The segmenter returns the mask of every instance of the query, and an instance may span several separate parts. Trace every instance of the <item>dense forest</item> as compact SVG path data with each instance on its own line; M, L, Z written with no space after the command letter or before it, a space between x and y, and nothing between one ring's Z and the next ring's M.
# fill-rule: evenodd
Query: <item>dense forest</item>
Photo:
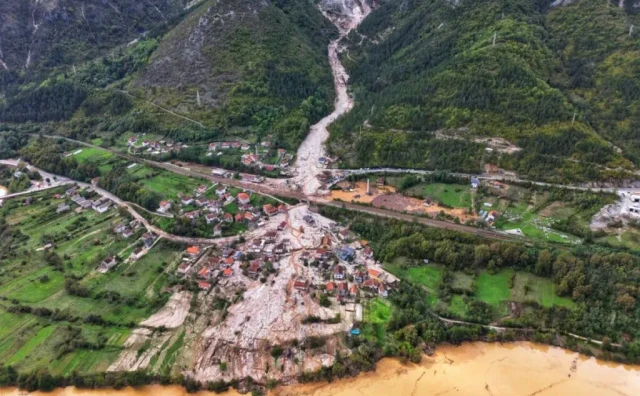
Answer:
M459 1L408 0L404 1L385 1L350 35L348 53L341 58L349 69L357 106L332 129L331 149L354 166L386 165L476 171L489 162L537 179L577 180L624 177L620 170L638 164L632 131L636 130L639 117L637 103L639 71L637 50L640 35L628 31L639 16L615 5L595 0L579 0L570 5L550 7L552 1L510 0ZM438 141L435 131L444 131L470 140L474 137L503 137L523 149L512 155L484 152L471 142L464 145ZM451 156L465 159L451 163Z

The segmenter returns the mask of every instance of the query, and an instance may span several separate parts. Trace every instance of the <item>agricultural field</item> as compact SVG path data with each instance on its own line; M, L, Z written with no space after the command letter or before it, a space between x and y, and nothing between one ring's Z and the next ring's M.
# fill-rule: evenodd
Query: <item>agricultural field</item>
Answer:
M103 214L90 210L78 213L72 210L58 215L55 209L64 199L55 199L54 194L64 192L64 187L34 194L32 203L25 206L21 200L8 200L0 210L0 220L13 230L13 239L3 242L0 260L0 361L12 363L20 372L47 366L51 374L94 373L105 371L120 353L134 325L148 317L163 306L168 297L166 290L172 281L173 270L179 261L180 251L161 240L144 256L132 263L125 262L129 253L141 243L138 239L143 230L139 230L130 238L124 239L113 232L114 224L129 220L113 209ZM100 262L110 254L118 255L120 264L106 273L95 271ZM43 250L45 243L52 243L54 248Z
M529 273L511 270L506 270L493 274L484 269L476 274L470 274L458 271L452 272L451 286L453 293L447 302L440 297L439 292L442 285L445 268L441 265L433 264L414 266L407 266L407 260L403 258L398 258L392 263L385 264L385 269L398 277L423 286L429 293L428 305L449 312L457 317L465 318L468 310L468 302L475 300L483 302L491 306L497 319L507 315L507 302L514 302L520 303L533 302L545 307L559 306L570 308L575 307L575 303L569 298L559 297L556 293L556 288L551 279L539 277Z
M409 189L406 191L410 195L425 198L430 198L445 205L455 208L470 208L472 205L472 192L469 185L436 183L431 183L427 184L420 184Z

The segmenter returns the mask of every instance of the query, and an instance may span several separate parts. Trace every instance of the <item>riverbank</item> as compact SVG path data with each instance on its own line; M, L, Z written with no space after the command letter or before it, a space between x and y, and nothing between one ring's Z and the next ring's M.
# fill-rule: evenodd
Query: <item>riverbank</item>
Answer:
M275 396L311 395L316 396L352 396L364 394L372 396L395 395L437 395L457 393L461 395L489 394L494 396L521 395L635 395L640 394L640 366L631 366L602 361L559 348L525 342L505 344L475 342L456 346L440 346L432 357L424 356L421 364L403 364L396 359L385 358L378 363L376 371L328 383L302 384L278 388L268 393ZM31 394L14 389L0 389L0 396L32 395L37 396L182 396L189 395L183 387L154 385L137 388L90 390L81 390L70 387L47 393L36 392ZM224 396L238 396L237 391L227 391ZM204 396L215 395L209 392L199 392L194 395Z

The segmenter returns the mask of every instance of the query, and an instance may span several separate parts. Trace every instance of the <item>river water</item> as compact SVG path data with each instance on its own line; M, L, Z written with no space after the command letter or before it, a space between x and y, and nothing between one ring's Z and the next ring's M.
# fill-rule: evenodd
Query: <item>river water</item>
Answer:
M396 359L384 359L379 363L375 372L363 374L357 377L326 383L303 384L279 388L269 394L276 396L310 395L317 396L348 396L365 395L370 396L415 395L431 396L442 395L481 395L498 396L527 395L545 396L586 395L640 395L640 366L629 366L601 361L558 348L524 342L507 344L466 343L461 346L440 346L433 357L425 357L420 364L402 364ZM69 396L187 396L186 390L176 386L148 386L137 389L109 390L78 390L74 388L65 388L46 394L36 393L32 395ZM0 390L0 396L16 396L27 394L14 389ZM236 396L238 392L230 391L225 396ZM199 396L214 395L202 391Z

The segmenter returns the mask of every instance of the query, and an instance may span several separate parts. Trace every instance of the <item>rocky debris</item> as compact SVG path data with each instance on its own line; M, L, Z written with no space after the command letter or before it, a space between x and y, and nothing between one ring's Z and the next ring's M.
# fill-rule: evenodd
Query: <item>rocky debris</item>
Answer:
M181 326L184 322L189 312L192 293L188 292L176 292L171 297L164 307L158 312L142 323L143 326L154 327L164 327L168 329L173 329Z
M151 330L144 328L139 328L134 330L132 334L125 342L124 347L126 348L111 365L107 370L109 372L134 371L144 369L148 366L154 355L160 352L162 345L170 338L172 334L168 332L154 337ZM151 342L152 338L154 342Z

